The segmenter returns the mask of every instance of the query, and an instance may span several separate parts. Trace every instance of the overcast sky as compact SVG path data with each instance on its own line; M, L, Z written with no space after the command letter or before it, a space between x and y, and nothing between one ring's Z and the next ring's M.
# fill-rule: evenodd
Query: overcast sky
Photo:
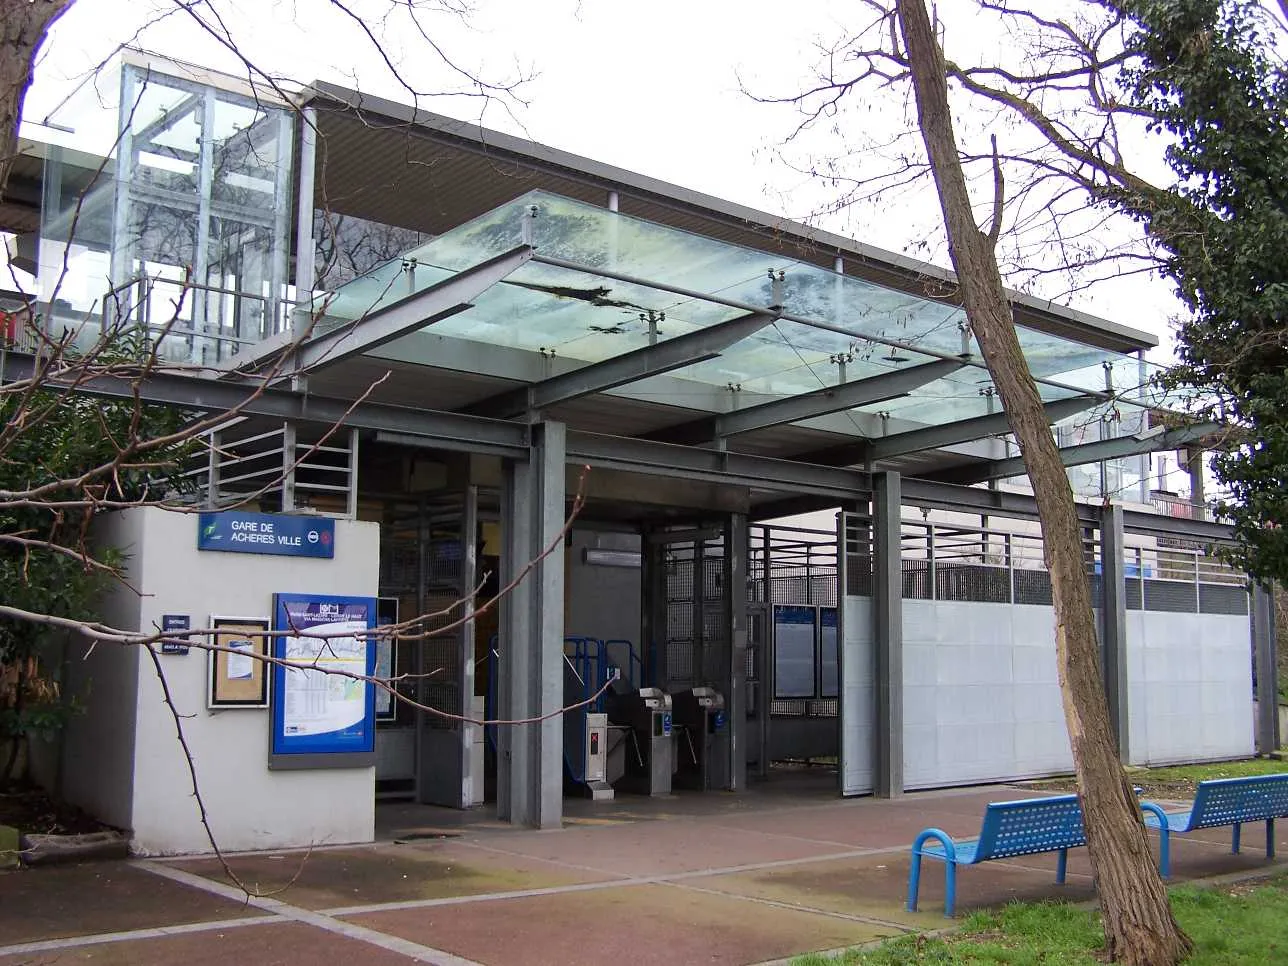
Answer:
M448 96L417 99L422 107L507 130L579 154L789 217L802 218L827 198L827 190L786 167L775 150L795 124L791 109L756 104L741 88L776 94L799 89L817 58L817 43L833 39L860 8L858 3L800 0L793 5L749 0L652 0L645 4L613 0L478 0L467 24L454 14L429 12L421 18L431 36L461 67L495 81L532 73L517 95L526 103ZM213 7L244 56L262 69L300 84L321 77L404 101L413 99L404 82L421 93L460 87L460 78L431 56L404 16L368 24L382 45L380 53L355 22L327 0L213 0ZM244 65L170 0L80 0L54 29L28 103L27 117L40 117L68 86L125 41L200 64L245 74ZM928 185L920 203L825 220L820 224L884 248L945 260L943 249L918 246L935 211ZM1073 305L1166 337L1167 317L1177 310L1166 282L1154 281L1078 296ZM995 36L972 37L965 26L950 38L987 56ZM351 0L354 12L387 10L387 0ZM870 116L874 129L899 122L895 111ZM961 7L963 0L941 0L940 9ZM398 69L397 77L383 59L387 55ZM151 24L160 11L170 14Z

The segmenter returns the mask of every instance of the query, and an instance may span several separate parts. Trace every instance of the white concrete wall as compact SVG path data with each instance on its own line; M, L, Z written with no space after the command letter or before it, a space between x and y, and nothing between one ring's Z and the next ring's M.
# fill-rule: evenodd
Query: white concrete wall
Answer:
M1130 760L1137 765L1246 757L1254 754L1254 735L1249 618L1245 615L1192 614L1133 610L1127 613L1127 641Z
M844 599L844 610L842 615L841 694L841 746L840 765L842 794L851 795L872 792L874 785L875 702L874 675L874 657L871 599L847 595Z
M242 850L370 841L374 834L374 767L270 772L267 766L270 726L268 709L206 710L207 655L192 650L186 655L161 655L164 670L183 723L211 823L221 849ZM132 531L133 568L144 594L138 616L140 627L159 625L162 614L189 614L194 627L204 625L212 614L270 618L274 591L375 596L378 588L379 528L375 523L336 520L336 559L329 560L197 551L197 516L148 508L124 512L125 526ZM151 660L138 659L132 822L135 850L143 855L209 851L171 714L164 703Z
M1069 770L1072 763L1057 674L1053 609L1048 606L914 600L904 599L904 757L905 787L912 789L1035 776Z
M64 688L82 710L70 719L62 738L62 795L68 800L106 823L125 829L131 828L133 817L133 767L135 752L137 682L139 655L136 649L101 644L92 648L79 639L67 643L67 677ZM137 582L140 562L135 554L141 515L115 514L98 519L93 537L98 545L125 549L131 556L124 562L128 579ZM142 601L136 593L119 586L98 607L98 617L111 626L134 630L138 627Z

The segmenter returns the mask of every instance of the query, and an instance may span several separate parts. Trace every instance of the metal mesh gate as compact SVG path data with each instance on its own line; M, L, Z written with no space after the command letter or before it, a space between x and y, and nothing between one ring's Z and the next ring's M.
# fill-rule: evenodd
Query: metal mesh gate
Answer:
M459 619L460 607L454 607L468 592L462 568L461 509L453 504L437 504L411 511L406 510L388 515L382 533L380 595L399 599L401 617L424 616L422 633L430 633ZM397 673L419 675L419 689L410 684L408 693L427 705L452 714L463 714L459 683L462 657L461 633L455 631L442 635L399 641ZM453 730L457 723L429 714L426 727Z
M666 613L665 630L665 688L672 692L707 683L719 683L727 678L730 656L729 627L725 612L723 543L718 538L669 544L665 548Z

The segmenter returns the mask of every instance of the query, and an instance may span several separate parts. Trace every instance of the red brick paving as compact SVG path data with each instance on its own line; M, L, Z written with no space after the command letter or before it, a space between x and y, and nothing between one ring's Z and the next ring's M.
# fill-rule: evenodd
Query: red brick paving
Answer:
M37 940L104 933L260 915L260 911L161 878L123 862L102 862L0 874L0 945L10 945Z
M281 901L312 910L459 897L462 902L380 910L352 916L355 923L493 966L507 964L693 963L737 964L855 943L906 928L942 927L943 867L934 862L923 865L922 913L903 912L909 843L920 828L933 825L964 837L977 833L986 803L1027 794L1007 787L992 787L958 792L913 794L895 802L782 795L708 796L619 805L600 814L574 803L570 825L554 833L503 830L459 816L452 838L314 852ZM0 874L0 945L235 918L264 912L166 880L123 862ZM312 926L286 922L68 948L46 953L0 956L0 966L12 963L267 964L294 966L337 960L376 964L409 962L409 957ZM1090 898L1092 886L1086 849L1070 852L1068 885L1055 885L1053 853L965 868L959 872L958 904L962 912L1015 899ZM1265 868L1263 828L1247 826L1243 855L1231 856L1228 827L1173 837L1173 880ZM302 855L235 856L237 871L261 887L280 886L296 874ZM680 876L672 882L506 898L499 893L617 879ZM189 860L178 865L218 881L222 870L210 860ZM1288 855L1288 827L1280 827L1279 845ZM447 819L427 812L422 825Z
M0 966L67 966L78 963L89 963L101 966L269 966L312 966L316 964L360 964L364 966L406 966L411 961L408 957L306 925L284 922L277 924L247 926L222 932L214 931L133 941L127 941L0 957Z
M313 853L263 854L230 857L229 863L242 882L281 901L312 910L558 886L607 878L520 856L495 854L449 841L434 841L410 845L328 850ZM179 868L228 884L222 866L214 859L198 859L178 863Z
M656 885L516 899L454 907L370 914L352 919L362 925L448 951L493 966L580 966L584 964L627 963L633 966L675 966L682 964L736 966L806 951L855 944L897 932L860 923L692 891L675 886Z

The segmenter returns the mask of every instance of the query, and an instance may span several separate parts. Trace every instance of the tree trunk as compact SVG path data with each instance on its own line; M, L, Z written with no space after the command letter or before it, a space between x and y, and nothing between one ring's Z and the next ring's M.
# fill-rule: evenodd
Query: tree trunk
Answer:
M895 6L913 80L919 122L940 200L952 258L969 322L1003 404L1033 486L1042 530L1045 560L1051 576L1062 695L1109 957L1130 966L1165 966L1181 962L1192 946L1173 918L1164 886L1154 864L1135 796L1119 760L1101 676L1096 625L1073 492L1015 330L994 252L995 240L976 226L951 122L944 61L923 0L896 0ZM1000 223L1000 178L993 234Z
M4 193L18 148L18 126L24 99L31 82L36 54L50 27L72 4L75 0L0 0L0 196Z

